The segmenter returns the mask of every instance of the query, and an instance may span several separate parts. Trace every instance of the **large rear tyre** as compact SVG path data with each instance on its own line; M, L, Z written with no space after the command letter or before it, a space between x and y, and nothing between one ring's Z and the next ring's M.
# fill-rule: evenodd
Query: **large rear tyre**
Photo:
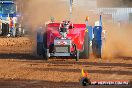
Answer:
M49 58L49 49L45 49L47 50L44 50L43 54L43 58L44 60L48 60Z
M83 59L88 59L89 57L89 51L90 43L90 39L88 33L86 31L84 41L84 46L83 44L84 49L81 53L80 51L80 58Z
M47 35L46 31L43 35L43 50L44 50L43 54L43 58L44 60L48 60L49 58L49 49L47 47Z
M101 58L101 42L103 41L98 41L94 39L93 38L92 45L93 55L97 58Z
M93 54L96 58L96 52L97 48L96 50L97 46L96 48L97 45L94 38L93 37L92 44L92 48Z

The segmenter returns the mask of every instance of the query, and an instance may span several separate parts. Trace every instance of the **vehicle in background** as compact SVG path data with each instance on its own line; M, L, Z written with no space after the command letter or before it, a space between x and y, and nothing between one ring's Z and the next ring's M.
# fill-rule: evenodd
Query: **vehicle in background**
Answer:
M21 20L21 16L18 12L17 14L17 7L16 3L11 0L10 1L8 0L1 0L0 3L0 35L3 36L9 36L7 37L14 36L12 37L23 36L24 34L24 30L21 25L20 20Z

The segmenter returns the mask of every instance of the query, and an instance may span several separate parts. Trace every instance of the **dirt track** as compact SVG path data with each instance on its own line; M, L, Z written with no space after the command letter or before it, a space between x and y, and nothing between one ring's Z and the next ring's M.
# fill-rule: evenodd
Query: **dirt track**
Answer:
M0 88L59 88L66 88L64 87L72 88L76 88L81 87L79 83L79 80L81 76L81 70L82 68L88 72L89 72L89 76L91 80L132 80L132 58L126 57L128 58L122 58L124 57L118 58L114 58L102 60L97 59L93 59L91 58L87 60L79 60L79 62L77 62L73 59L50 59L49 61L45 61L40 58L31 55L32 51L32 46L33 42L30 39L26 38L16 38L12 39L12 38L7 39L3 38L0 38ZM119 86L111 86L110 88L128 88L128 86L123 87ZM97 88L103 88L101 87L109 88L108 86L97 86ZM95 86L90 86L90 88L95 88Z

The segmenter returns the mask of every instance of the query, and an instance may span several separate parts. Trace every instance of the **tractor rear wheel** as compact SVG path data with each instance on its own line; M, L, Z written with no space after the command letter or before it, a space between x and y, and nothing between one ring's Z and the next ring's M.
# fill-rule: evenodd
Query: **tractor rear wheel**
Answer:
M48 60L49 58L49 49L45 49L47 50L44 50L43 54L43 58L44 60Z
M44 60L48 60L49 58L49 49L47 47L47 34L46 31L43 35L43 56Z
M96 58L96 54L97 46L96 48L97 45L95 39L93 37L92 44L92 48L93 54Z
M84 41L84 46L83 44L84 49L83 52L80 52L80 58L87 59L89 58L89 51L90 43L90 39L88 33L86 31Z
M94 39L93 38L92 45L93 55L97 58L101 58L101 42L103 41L98 41Z

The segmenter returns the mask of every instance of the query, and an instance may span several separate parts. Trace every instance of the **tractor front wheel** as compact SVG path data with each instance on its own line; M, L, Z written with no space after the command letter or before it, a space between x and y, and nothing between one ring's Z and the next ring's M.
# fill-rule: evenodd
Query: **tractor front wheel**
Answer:
M76 61L80 60L79 59L79 50L76 50Z

